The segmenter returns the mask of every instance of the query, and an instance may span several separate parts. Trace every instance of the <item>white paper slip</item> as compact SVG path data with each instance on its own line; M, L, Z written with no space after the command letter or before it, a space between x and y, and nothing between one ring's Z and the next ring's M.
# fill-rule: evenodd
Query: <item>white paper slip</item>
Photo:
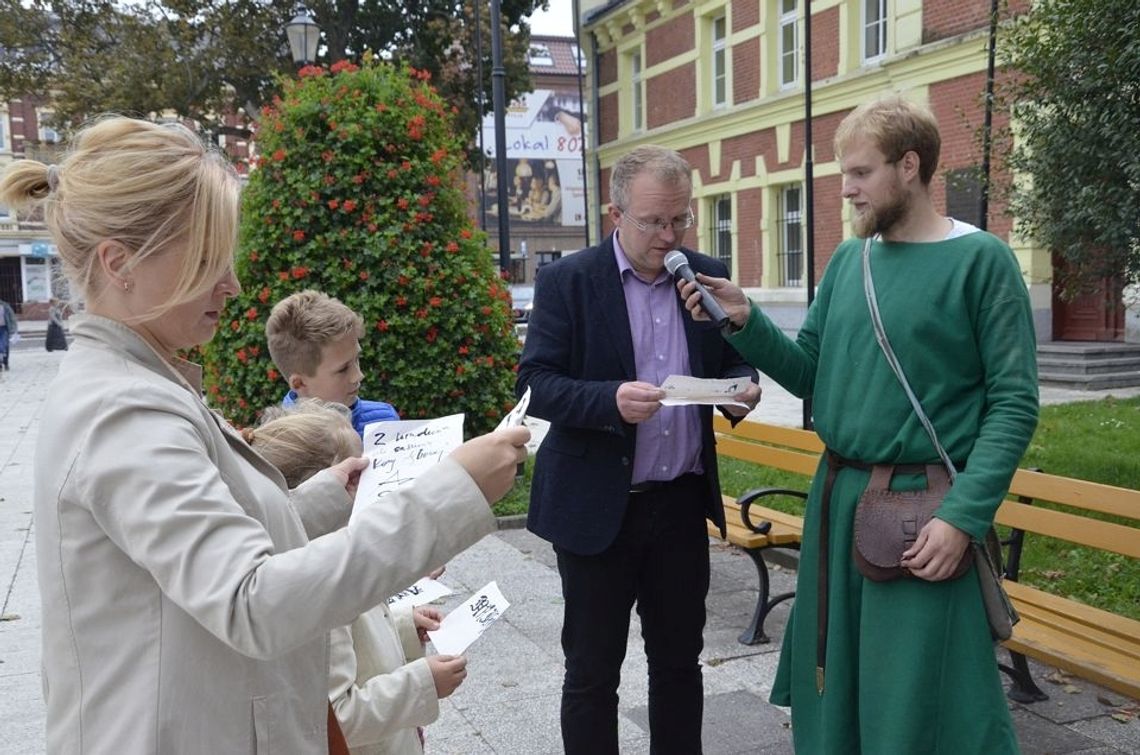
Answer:
M427 632L438 653L445 655L460 655L496 621L509 606L496 584L493 580L481 590L477 591L467 602L450 612L442 621L438 630Z
M454 591L439 581L425 576L412 585L386 599L387 607L392 608L408 605L413 607L430 603L444 597L452 595Z
M361 474L351 516L355 516L361 510L385 495L403 486L434 466L463 442L463 413L428 420L384 421L365 425L363 453L370 463Z
M698 405L731 405L749 408L746 403L733 400L733 396L746 389L749 381L746 377L738 378L704 379L680 375L669 375L660 386L667 395L659 402L665 406Z
M522 397L512 410L502 419L496 428L496 431L510 427L520 426L525 418L531 395L531 388L528 386Z

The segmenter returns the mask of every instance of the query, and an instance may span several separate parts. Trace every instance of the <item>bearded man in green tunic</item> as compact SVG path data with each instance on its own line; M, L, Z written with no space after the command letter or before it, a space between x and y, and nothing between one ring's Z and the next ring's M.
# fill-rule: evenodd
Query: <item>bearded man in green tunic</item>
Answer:
M831 453L859 464L840 468L834 479L826 528L821 527L827 463L821 460L807 504L796 601L786 629L771 702L791 707L795 750L802 753L879 755L1017 753L1018 745L1001 684L975 570L949 578L972 540L980 541L988 530L1037 423L1038 403L1034 329L1026 285L1011 249L995 236L936 212L929 191L941 149L938 125L928 110L895 96L862 105L845 118L834 137L845 197L852 205L856 238L843 242L834 253L796 340L790 339L730 281L700 277L730 317L725 337L744 357L798 397L813 397L815 428ZM901 560L911 577L883 582L866 580L852 562L853 520L857 501L870 479L864 464L939 464L939 456L876 341L863 284L862 247L868 237L873 278L884 329L913 390L959 472L948 495ZM893 490L925 488L924 475L894 475ZM694 317L704 317L694 285L678 284ZM820 565L821 531L827 535L826 568Z

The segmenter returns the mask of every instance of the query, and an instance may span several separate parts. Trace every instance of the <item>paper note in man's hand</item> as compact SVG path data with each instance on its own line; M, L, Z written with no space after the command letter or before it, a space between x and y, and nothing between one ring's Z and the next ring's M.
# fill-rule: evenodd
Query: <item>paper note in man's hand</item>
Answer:
M384 421L365 425L363 453L369 463L361 475L353 507L352 516L388 493L401 487L433 467L463 443L463 413L428 420Z
M680 375L669 375L660 386L667 395L659 402L665 406L698 405L730 405L749 408L746 403L734 400L733 397L747 388L749 383L746 377L736 378L704 379Z
M497 586L497 582L493 581L475 593L467 602L450 612L442 621L438 630L427 632L438 653L445 655L461 655L492 624L499 619L509 605Z

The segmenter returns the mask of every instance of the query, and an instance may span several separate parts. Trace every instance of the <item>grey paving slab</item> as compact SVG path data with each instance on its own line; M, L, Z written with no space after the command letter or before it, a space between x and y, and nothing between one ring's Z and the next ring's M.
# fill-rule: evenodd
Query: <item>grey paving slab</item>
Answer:
M1011 711L1021 748L1026 753L1035 753L1057 755L1065 755L1069 753L1075 753L1105 744L1070 728L1057 725L1023 708L1016 708Z
M736 753L754 753L762 750L773 753L792 753L790 719L784 712L767 704L759 697L747 691L735 691L721 694L706 694L703 727L702 745L705 755L728 755ZM645 731L649 731L648 708L644 706L626 712L627 716Z
M1108 716L1102 716L1073 723L1069 726L1073 731L1096 741L1104 743L1130 755L1137 755L1140 751L1140 720L1134 717L1127 721L1119 721Z

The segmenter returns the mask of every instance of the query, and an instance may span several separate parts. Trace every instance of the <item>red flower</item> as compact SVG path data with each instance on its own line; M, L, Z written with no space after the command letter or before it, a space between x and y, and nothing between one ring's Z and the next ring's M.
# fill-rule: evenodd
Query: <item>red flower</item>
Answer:
M343 208L345 212L352 212L357 208L357 204L354 200L348 199L343 204Z
M428 343L434 343L438 335L438 331L436 327L432 326L426 333L425 337Z
M335 199L331 199L327 203L328 208L335 211L339 206L339 200Z
M460 231L460 236L464 239L468 239L472 238L472 233L470 229L465 228Z
M415 314L418 319L426 319L428 315L428 312L426 308L421 308L417 310Z
M240 322L237 320L232 320L230 324L231 331L237 332L240 328Z
M445 250L449 253L457 253L460 248L456 242L452 241L447 244Z
M350 73L358 71L359 67L347 60L341 60L331 65L330 70L334 74L343 71Z
M285 281L289 280L289 274L286 270L278 273L278 277L280 281Z
M247 319L251 321L256 320L258 316L258 312L256 308L252 307L246 311L246 315Z
M305 240L305 231L297 229L292 232L292 234L294 241L301 242Z
M315 65L308 65L298 70L298 75L300 78L311 77L317 77L324 76L326 72L323 67Z
M249 351L251 355L255 357L259 355L260 351L259 346L255 345L249 347Z
M429 206L434 198L434 194L429 192L419 197L418 202L421 207L426 208Z
M400 275L397 282L402 287L407 286L409 282L409 277L402 275Z
M271 294L269 287L263 287L258 295L258 299L261 303L266 304Z
M309 272L308 268L304 266L296 266L291 269L291 274L294 279L299 279L303 278L307 276Z
M258 252L255 250L251 250L249 254L249 260L252 262L256 262L260 259Z
M361 185L366 179L366 175L362 173L357 174L351 179L353 183L357 185Z
M369 278L369 272L367 271L362 271L359 273L359 277L361 281L367 281Z
M431 175L425 180L430 186L437 187L441 184L441 179L435 175Z
M438 164L442 162L448 155L447 151L443 148L439 148L433 152L430 158L433 164Z
M274 381L278 380L279 374L273 367L269 367L266 372L266 376L269 380Z
M238 401L238 405L243 409L247 408L248 406L248 402L243 398L239 398Z
M460 375L464 374L466 370L465 369L464 365L461 364L456 366L456 370L455 371L456 375Z
M286 150L278 148L272 155L274 161L278 162L283 161L286 157Z
M375 110L378 112L386 112L388 108L385 103L380 103L376 105Z
M398 178L399 172L395 169L390 169L387 174L387 177L391 180Z
M383 332L387 332L389 329L389 325L386 320L379 320L376 325L378 331Z
M481 312L484 316L488 316L492 314L492 307L485 305L481 307Z
M335 154L330 150L326 150L321 153L322 159L326 162L332 162L335 158Z
M395 302L396 306L401 308L407 305L407 301L406 297L402 295L397 295Z
M374 233L377 232L378 228L377 224L373 223L369 223L367 227L367 229L370 233Z
M410 171L412 168L412 163L409 161L403 161L401 165L401 170L405 171Z
M237 358L241 363L246 364L248 360L247 351L243 348L237 350L236 355Z
M439 297L431 297L429 300L429 305L433 307L439 307L442 303L442 299Z
M470 352L468 346L464 345L458 348L458 353L461 355L466 355Z
M404 197L400 197L397 201L397 207L402 210L407 209L409 205L408 199Z

